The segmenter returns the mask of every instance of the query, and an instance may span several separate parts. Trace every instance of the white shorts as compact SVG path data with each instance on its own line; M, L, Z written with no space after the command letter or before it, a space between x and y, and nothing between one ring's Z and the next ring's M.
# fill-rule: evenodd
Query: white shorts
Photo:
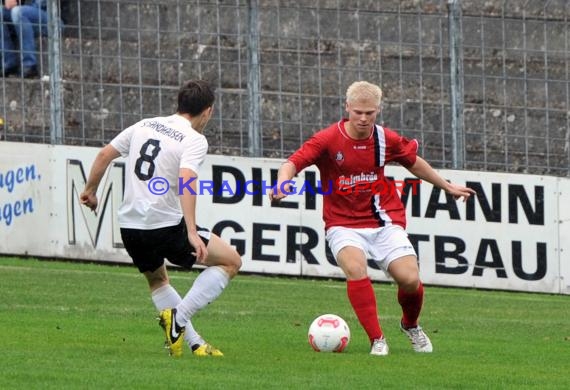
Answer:
M347 246L351 246L359 248L364 252L368 259L376 261L380 268L386 272L390 263L398 258L409 255L418 257L405 231L401 226L395 225L384 226L386 227L372 228L357 228L333 227L327 230L326 234L326 238L335 260L339 251Z

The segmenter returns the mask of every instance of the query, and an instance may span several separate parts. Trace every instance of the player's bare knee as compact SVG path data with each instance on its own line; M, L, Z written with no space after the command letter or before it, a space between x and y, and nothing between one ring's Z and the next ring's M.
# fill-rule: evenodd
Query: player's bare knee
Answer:
M169 284L169 277L164 268L160 268L156 270L144 272L144 276L146 277L149 287L153 290L161 287L165 285Z
M344 267L343 270L346 276L347 280L359 280L368 277L367 271L366 267L362 267L356 264L348 267Z
M150 290L153 291L158 289L164 286L169 284L169 278L166 276L149 275L145 275L147 278L148 285Z
M415 277L412 275L408 276L410 277L405 278L402 280L398 281L398 286L404 291L410 293L416 292L420 284L420 282L419 278Z
M230 272L231 277L235 276L238 273L242 266L242 260L238 253L236 252L234 256L233 255L228 268L230 268L229 274Z
M228 275L230 279L237 275L242 265L242 259L236 251L235 254L225 258L222 264L217 265L224 270Z
M238 255L236 259L235 265L236 267L236 272L240 270L243 264L242 261L241 257Z

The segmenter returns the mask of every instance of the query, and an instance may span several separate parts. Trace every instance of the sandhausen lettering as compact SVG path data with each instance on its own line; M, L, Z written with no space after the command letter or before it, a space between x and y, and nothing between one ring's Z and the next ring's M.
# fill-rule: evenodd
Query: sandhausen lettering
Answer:
M167 126L157 121L148 120L143 123L143 126L151 128L155 131L165 135L179 142L181 142L186 136L181 132Z

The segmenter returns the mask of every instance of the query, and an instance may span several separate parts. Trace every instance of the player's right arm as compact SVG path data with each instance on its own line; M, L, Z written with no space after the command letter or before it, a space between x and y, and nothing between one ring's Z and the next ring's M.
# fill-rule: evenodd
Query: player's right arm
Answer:
M271 201L278 201L286 197L289 193L293 184L292 180L296 174L300 172L305 168L316 163L316 162L325 151L329 141L330 132L326 130L322 130L316 133L310 138L280 166L278 173L276 185L269 191L269 197Z
M287 196L287 192L289 192L292 185L290 182L297 172L294 164L289 161L285 161L281 166L278 171L276 186L272 188L269 192L269 197L271 201L278 201L282 199Z
M90 172L85 188L80 196L81 203L94 211L97 207L98 202L96 193L101 180L111 161L120 156L119 151L109 144L102 148L96 157Z

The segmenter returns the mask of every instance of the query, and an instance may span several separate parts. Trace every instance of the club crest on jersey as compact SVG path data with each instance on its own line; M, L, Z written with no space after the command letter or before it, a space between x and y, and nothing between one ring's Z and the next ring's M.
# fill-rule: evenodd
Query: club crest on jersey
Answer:
M344 161L344 156L342 152L341 151L337 151L335 159L338 165L342 165Z

